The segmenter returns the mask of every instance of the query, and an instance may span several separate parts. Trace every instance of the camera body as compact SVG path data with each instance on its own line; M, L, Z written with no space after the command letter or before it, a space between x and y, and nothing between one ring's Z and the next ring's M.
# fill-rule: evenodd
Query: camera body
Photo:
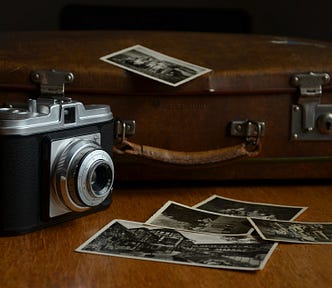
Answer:
M64 97L56 98L44 98L31 99L26 103L0 108L0 181L1 188L0 195L0 235L15 235L35 230L82 216L108 207L111 203L114 174L114 168L112 160L112 152L114 129L114 120L109 105L84 105L79 102Z

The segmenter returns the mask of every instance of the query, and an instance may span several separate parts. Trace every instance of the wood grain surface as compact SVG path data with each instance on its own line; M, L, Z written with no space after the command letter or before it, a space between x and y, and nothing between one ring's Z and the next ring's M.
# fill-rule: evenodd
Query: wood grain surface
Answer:
M291 205L301 205L309 207L297 220L304 221L332 221L332 202L331 185L326 184L304 185L288 185L246 184L232 185L225 183L204 184L196 185L192 184L170 185L163 183L134 186L122 185L114 190L113 203L107 210L39 231L20 236L0 238L0 287L166 287L302 287L332 287L332 269L330 264L332 255L332 245L298 244L279 244L264 269L257 272L245 272L204 268L182 265L87 254L73 252L77 247L113 219L122 219L144 222L169 199L188 205L193 205L214 194L241 200Z

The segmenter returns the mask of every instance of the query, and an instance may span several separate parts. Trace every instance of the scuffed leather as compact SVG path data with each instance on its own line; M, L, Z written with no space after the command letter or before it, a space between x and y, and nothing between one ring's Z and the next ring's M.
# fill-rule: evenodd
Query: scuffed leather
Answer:
M197 165L212 164L247 157L256 157L259 153L259 147L253 151L247 149L246 143L241 144L228 147L210 150L193 152L175 151L143 145L134 143L127 140L125 140L119 145L114 147L113 151L118 154L125 154L139 156L150 159L172 164L185 165Z

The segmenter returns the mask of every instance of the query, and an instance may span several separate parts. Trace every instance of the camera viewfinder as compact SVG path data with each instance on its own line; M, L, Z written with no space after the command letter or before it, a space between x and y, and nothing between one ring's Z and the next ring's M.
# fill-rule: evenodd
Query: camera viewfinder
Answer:
M76 115L75 111L76 113L75 107L71 107L69 108L65 108L64 111L64 124L66 124L75 123L76 119Z

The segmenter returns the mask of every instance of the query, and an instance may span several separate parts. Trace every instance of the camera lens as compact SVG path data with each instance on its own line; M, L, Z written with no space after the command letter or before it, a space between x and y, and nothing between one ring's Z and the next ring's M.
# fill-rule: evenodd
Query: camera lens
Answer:
M101 164L96 167L92 173L90 181L91 188L93 192L96 195L103 195L108 188L110 183L109 183L113 176L112 177L112 172L108 165L104 165L106 164Z
M54 176L54 184L55 190L62 203L66 205L71 211L81 212L100 204L109 196L112 191L112 187L114 178L114 168L112 160L108 153L105 151L95 142L87 140L77 140L68 144L62 151L57 160Z
M112 188L113 178L113 170L114 172L112 161L109 155L105 151L98 149L87 152L82 158L81 162L77 170L77 176L72 177L74 178L76 183L77 193L81 202L88 206L95 206L101 203L108 195Z

